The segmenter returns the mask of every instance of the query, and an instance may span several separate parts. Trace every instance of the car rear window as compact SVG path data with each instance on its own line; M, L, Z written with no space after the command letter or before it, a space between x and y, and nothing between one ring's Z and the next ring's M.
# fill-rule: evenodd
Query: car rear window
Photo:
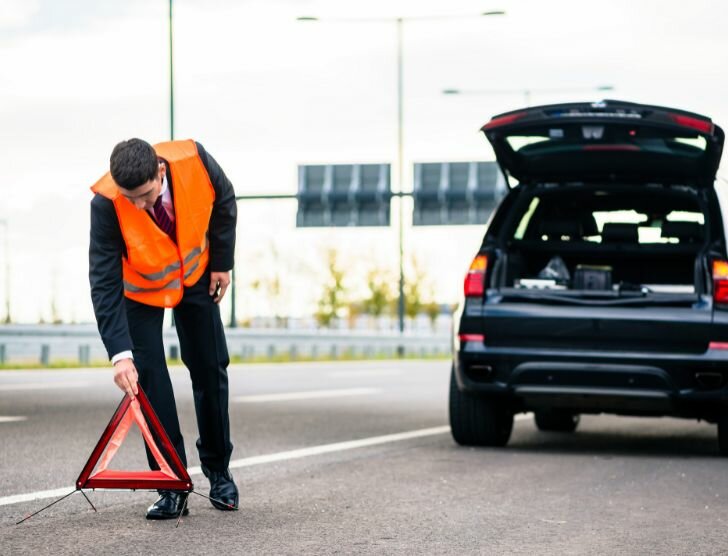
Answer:
M663 129L652 126L628 125L596 125L562 124L539 127L531 127L523 131L514 131L504 138L512 150L526 157L565 153L574 151L608 149L613 150L638 151L694 157L703 155L707 147L707 142L704 137L687 129L683 132L672 129Z
M512 234L512 239L542 242L579 242L633 244L695 244L703 242L705 231L705 217L696 198L688 194L676 194L662 190L634 192L633 188L622 191L599 190L581 191L576 190L548 191L534 195L522 210Z

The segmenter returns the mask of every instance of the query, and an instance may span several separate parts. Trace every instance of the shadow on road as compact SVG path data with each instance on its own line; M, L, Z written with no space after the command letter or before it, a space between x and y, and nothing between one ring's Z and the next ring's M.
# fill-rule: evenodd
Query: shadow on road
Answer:
M682 428L678 431L665 429L659 430L637 431L633 425L620 430L596 431L592 430L563 433L544 432L529 430L515 432L506 449L512 451L535 453L586 455L594 455L607 458L630 456L640 457L647 456L679 458L708 457L719 457L715 427L701 426L700 430L692 431Z

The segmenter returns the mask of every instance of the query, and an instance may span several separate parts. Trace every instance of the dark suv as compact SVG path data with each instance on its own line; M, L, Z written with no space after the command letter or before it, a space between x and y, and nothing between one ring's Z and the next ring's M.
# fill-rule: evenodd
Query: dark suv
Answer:
M483 127L510 188L488 223L482 244L464 280L464 298L454 318L452 374L449 405L452 435L459 444L501 446L509 441L515 412L533 411L539 430L574 432L582 413L658 416L666 415L707 420L718 425L719 453L728 456L728 260L720 191L714 186L724 140L723 130L706 117L680 110L618 101L541 106L497 115Z

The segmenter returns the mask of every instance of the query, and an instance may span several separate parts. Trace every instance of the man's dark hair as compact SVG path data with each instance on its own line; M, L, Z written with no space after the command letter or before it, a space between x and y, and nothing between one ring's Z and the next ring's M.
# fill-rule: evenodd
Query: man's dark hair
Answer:
M145 141L137 138L133 138L126 141L122 141L115 146L110 157L110 169L111 175L117 185L125 189L132 190L155 178L158 172L158 157L152 146Z

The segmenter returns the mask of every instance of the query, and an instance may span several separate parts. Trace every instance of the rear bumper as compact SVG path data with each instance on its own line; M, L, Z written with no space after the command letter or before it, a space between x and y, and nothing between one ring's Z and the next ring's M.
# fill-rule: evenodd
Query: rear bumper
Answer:
M479 344L467 343L454 353L455 376L461 390L484 395L509 399L515 410L536 410L540 408L563 408L582 413L611 413L631 415L669 415L702 418L714 422L722 407L728 407L728 352L721 350L695 355L558 350L490 347Z

